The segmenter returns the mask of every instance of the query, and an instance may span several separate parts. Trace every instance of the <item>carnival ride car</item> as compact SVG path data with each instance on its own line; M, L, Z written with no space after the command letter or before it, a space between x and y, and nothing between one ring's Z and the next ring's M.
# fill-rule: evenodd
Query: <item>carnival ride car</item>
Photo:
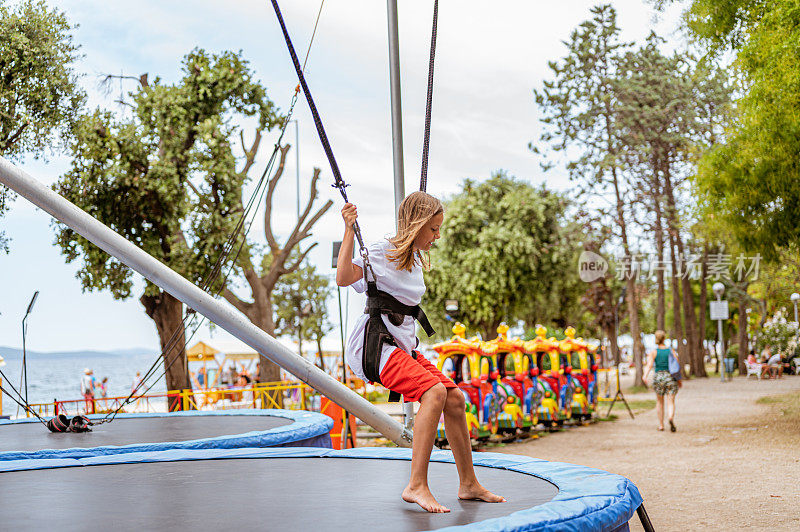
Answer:
M572 377L575 381L575 392L584 396L585 400L585 407L589 413L581 412L581 417L589 418L595 413L598 399L597 394L597 371L598 367L595 360L595 354L597 347L589 344L581 338L574 338L575 330L571 326L564 332L571 344L571 348L569 357ZM573 403L573 414L577 413Z
M588 398L587 383L583 383L577 378L573 369L579 370L580 366L579 359L579 351L583 351L583 346L574 338L575 330L573 327L566 327L565 332L566 338L558 342L559 356L562 371L565 376L567 381L567 385L571 390L571 400L567 403L571 411L573 420L580 421L591 418L592 412ZM578 355L575 361L573 361L573 355Z
M541 405L539 409L539 421L548 422L552 425L560 425L572 417L572 408L573 384L566 366L562 369L560 345L554 338L545 338L546 328L539 326L536 330L537 337L524 344L525 351L536 357L536 364L539 371L538 380L541 384L542 396Z
M509 339L507 335L509 328L504 322L497 327L498 337L490 341L480 343L483 353L490 356L496 369L488 376L502 409L498 414L498 432L509 433L514 433L518 431L527 432L538 423L536 395L536 387L524 367L524 342L517 338Z
M433 346L438 355L437 368L453 380L465 396L467 422L472 440L484 440L497 431L497 416L500 410L495 391L490 381L490 375L493 370L491 358L481 351L481 342L478 338L465 339L466 328L462 323L456 323L451 330L455 334L449 341L440 343ZM440 423L437 430L437 445L446 442L444 424Z

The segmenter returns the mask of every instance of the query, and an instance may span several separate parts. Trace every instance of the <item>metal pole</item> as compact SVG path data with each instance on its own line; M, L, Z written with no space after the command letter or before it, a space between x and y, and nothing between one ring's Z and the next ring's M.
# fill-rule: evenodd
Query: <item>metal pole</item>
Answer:
M397 0L387 0L390 82L393 153L394 185L395 215L398 211L400 203L405 196L404 177L402 119L399 43L397 4Z
M242 314L229 306L223 304L82 210L0 156L0 183L10 188L149 280L203 315L297 377L353 413L399 446L409 447L412 434L388 415L303 358L299 357L252 323Z
M798 310L797 301L793 301L794 309L794 311L795 323L799 323L798 320Z
M297 119L292 120L295 124L295 131L296 169L296 206L297 218L299 221L300 215L300 173L299 142L299 123Z
M397 217L400 204L405 197L403 151L401 88L397 0L387 0L388 39L389 45L390 85L393 149L394 190L395 210L395 221L397 226L398 221ZM410 431L413 425L414 417L413 403L404 403L403 408L405 423L405 428Z
M721 376L721 382L725 382L724 351L725 351L724 347L722 319L718 319L718 340L720 348L720 351L718 355L719 359L720 372ZM717 301L721 301L721 295L717 295Z

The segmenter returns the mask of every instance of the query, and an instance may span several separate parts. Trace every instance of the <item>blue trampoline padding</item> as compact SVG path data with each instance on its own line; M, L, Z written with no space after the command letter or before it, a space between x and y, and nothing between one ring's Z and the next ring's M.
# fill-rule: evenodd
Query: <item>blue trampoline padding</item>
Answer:
M204 411L186 411L167 413L141 413L119 414L116 420L139 418L214 416L269 416L286 418L292 420L290 424L262 431L255 431L239 434L175 442L162 442L140 443L119 446L111 445L87 448L47 449L32 451L0 451L0 462L11 460L26 460L72 458L86 458L94 456L115 455L123 453L141 453L156 452L177 449L185 450L251 448L268 447L290 447L294 446L332 448L331 438L329 433L333 426L333 420L324 414L299 410L267 409L248 409L244 410ZM4 425L24 423L39 423L34 419L8 421L0 420L0 426ZM89 415L89 419L102 419L104 415Z
M474 465L503 469L536 476L557 486L559 493L549 502L499 518L490 519L458 527L451 527L439 530L498 531L516 531L547 530L556 531L613 530L625 526L643 501L637 487L627 478L600 470L572 464L547 461L529 457L496 453L473 453ZM157 452L126 453L118 455L56 460L39 459L0 461L0 472L81 466L239 458L337 458L411 460L410 449L388 448L358 448L339 451L325 448L293 447L289 448L231 449L179 449ZM434 451L431 457L431 461L454 463L452 453L445 451Z

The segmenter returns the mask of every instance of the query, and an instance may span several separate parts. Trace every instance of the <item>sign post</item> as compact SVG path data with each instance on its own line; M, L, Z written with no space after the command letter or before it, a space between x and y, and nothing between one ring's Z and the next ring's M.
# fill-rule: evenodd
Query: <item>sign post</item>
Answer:
M721 382L725 382L725 377L726 369L724 363L725 354L722 321L729 319L729 308L728 301L721 299L724 292L724 286L720 281L713 285L713 291L718 300L710 302L710 319L718 321L718 343L720 347L718 355L719 365L721 378Z

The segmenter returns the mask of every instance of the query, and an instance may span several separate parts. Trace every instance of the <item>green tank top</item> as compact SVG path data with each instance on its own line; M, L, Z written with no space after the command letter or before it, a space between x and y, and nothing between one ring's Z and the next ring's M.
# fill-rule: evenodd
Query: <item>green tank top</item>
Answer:
M655 363L655 371L669 371L669 356L671 352L670 348L657 348L656 352Z

